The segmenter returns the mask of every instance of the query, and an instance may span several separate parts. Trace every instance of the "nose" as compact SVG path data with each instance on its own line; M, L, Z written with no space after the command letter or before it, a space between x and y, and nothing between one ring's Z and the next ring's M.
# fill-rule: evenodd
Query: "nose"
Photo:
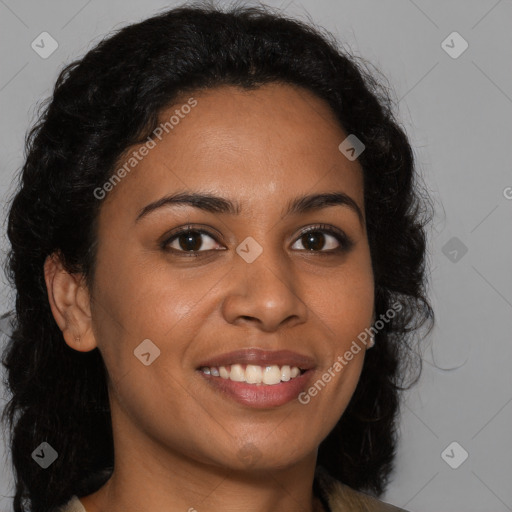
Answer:
M290 266L286 264L285 259L269 250L264 250L262 254L250 264L237 255L226 286L226 291L222 306L222 314L227 322L234 325L253 324L258 327L261 331L272 332L285 325L289 327L303 323L307 320L308 308L301 297L304 291L300 289L297 277Z

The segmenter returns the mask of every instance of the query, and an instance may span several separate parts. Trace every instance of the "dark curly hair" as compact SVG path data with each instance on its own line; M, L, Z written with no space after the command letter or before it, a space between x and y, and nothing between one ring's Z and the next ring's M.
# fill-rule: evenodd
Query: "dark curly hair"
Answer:
M47 256L58 252L68 271L84 273L89 287L93 281L96 249L96 222L102 203L92 192L110 179L124 150L146 139L157 126L160 112L182 94L228 85L250 90L271 82L301 86L327 102L346 133L355 134L367 147L358 159L364 171L364 198L368 236L375 281L375 314L378 319L397 301L402 309L377 332L375 348L367 352L356 391L339 422L319 447L318 461L333 477L357 490L379 497L384 491L392 473L396 447L400 392L416 383L421 373L421 360L411 340L427 320L432 328L435 319L427 295L426 226L432 219L430 196L417 178L412 149L393 112L390 87L377 80L365 60L344 50L329 32L265 6L219 8L209 3L182 5L117 31L60 72L51 98L42 105L42 113L26 139L26 156L9 212L7 230L11 247L5 267L16 294L13 328L1 362L7 370L5 385L12 395L1 417L8 427L16 487L13 511L47 512L75 495L84 496L97 490L110 478L114 461L112 428L107 387L107 371L99 350L82 353L68 347L50 309L43 271ZM44 470L31 459L32 452L45 440L59 453L56 462Z

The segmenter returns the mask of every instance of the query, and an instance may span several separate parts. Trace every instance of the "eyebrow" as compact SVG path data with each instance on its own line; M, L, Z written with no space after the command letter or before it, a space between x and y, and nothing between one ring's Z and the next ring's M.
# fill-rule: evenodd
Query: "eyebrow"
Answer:
M210 213L219 213L237 215L241 214L241 207L239 203L222 197L206 193L179 192L162 198L143 207L138 214L136 218L136 222L157 209L167 206L178 205L180 206L185 205L194 207ZM343 192L338 191L334 192L299 196L290 201L283 211L283 217L315 211L332 206L343 206L349 208L357 214L360 224L364 227L364 219L362 211L357 204L350 196Z

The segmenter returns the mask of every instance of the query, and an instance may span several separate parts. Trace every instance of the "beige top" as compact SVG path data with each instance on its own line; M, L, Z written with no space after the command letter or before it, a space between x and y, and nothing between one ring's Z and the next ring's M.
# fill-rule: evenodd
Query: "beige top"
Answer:
M79 499L76 495L73 495L69 501L65 504L58 508L55 512L87 512L86 510Z
M323 468L317 466L316 475L321 492L326 499L332 512L407 512L405 509L399 508L364 493L354 490L330 476ZM67 503L57 509L55 512L87 512L77 495L73 495Z

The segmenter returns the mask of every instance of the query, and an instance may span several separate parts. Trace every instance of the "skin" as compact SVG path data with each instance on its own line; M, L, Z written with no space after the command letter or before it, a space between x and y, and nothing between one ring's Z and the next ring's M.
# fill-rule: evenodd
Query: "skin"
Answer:
M335 205L315 211L283 217L282 211L291 199L304 194L342 191L353 199L364 214L363 177L361 164L347 159L337 148L347 136L325 102L303 88L271 83L251 92L227 86L190 95L161 114L165 120L192 95L199 104L109 193L99 213L97 264L92 289L87 289L80 274L67 274L56 257L46 259L45 275L51 309L68 345L79 352L99 348L108 370L116 465L111 479L95 493L80 499L88 512L153 510L203 512L244 510L248 512L315 510L312 488L318 446L340 419L357 385L364 358L364 348L306 406L295 400L277 408L253 409L240 404L212 389L196 369L203 359L240 348L289 349L310 356L316 361L315 383L373 320L374 278L365 226L350 207ZM241 202L241 214L211 213L189 206L164 206L136 221L137 215L146 205L178 190L204 191ZM168 244L182 253L174 254L158 246L166 234L189 223L208 230L212 235L195 235L200 258L188 257L177 239ZM300 237L301 229L320 223L342 230L355 242L349 251L321 255L341 245L329 232L313 251L307 237ZM160 349L160 356L146 367L133 354L134 348L148 338ZM264 252L250 264L234 251L247 236L255 238ZM251 466L239 454L249 447L258 455Z

